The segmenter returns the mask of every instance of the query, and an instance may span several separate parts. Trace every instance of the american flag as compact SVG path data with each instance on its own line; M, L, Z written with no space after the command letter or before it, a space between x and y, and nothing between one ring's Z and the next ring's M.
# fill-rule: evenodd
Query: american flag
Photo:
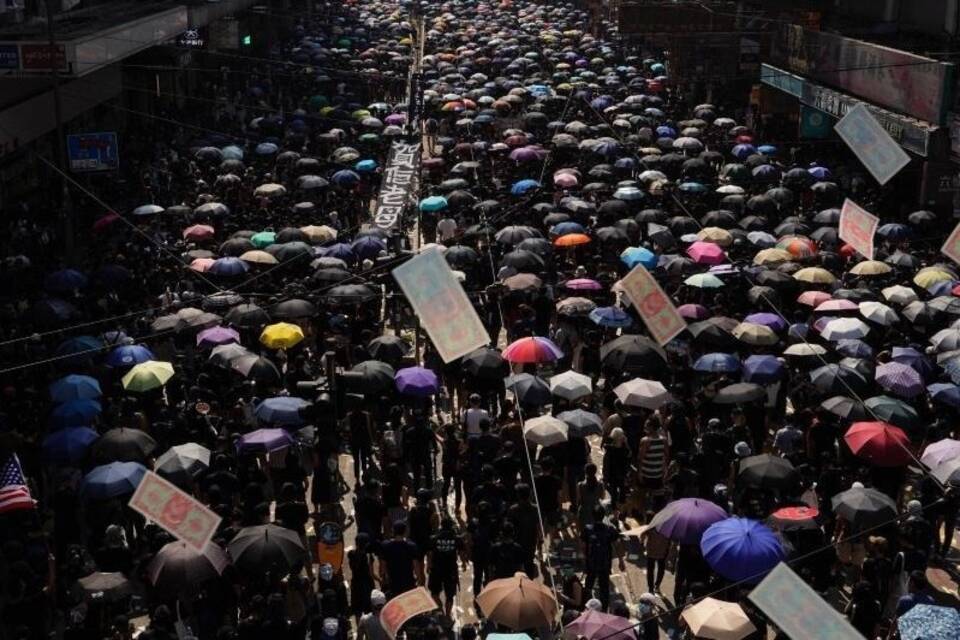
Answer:
M10 454L0 467L0 514L20 510L31 509L35 508L35 503L26 484L18 458L15 454Z

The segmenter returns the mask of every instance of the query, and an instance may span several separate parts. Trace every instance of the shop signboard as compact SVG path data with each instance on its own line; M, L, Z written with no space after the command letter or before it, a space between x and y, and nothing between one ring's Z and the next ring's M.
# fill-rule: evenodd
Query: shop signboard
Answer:
M13 44L4 44L0 46L0 70L14 70L19 69L20 62L18 45Z
M834 119L829 115L822 111L806 105L801 105L800 109L799 128L799 135L801 139L824 139L829 137L832 131Z
M112 171L119 169L119 160L117 134L113 132L99 132L95 133L72 134L67 136L67 147L70 169L75 172Z
M938 125L944 124L950 102L955 70L954 65L906 52L825 32L808 30L798 25L781 25L771 44L771 62L775 65L846 92L876 105Z
M882 127L862 102L847 112L847 114L835 125L835 131L842 138L877 181L882 185L886 183L910 162L910 158Z
M55 68L62 71L68 70L64 45L34 44L22 44L20 48L21 63L23 70L32 71L48 71Z

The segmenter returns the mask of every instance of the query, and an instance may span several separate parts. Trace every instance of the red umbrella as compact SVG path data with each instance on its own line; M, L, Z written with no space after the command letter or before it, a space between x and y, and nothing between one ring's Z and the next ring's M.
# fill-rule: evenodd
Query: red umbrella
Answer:
M795 506L791 507L783 507L773 512L770 516L768 522L772 527L786 531L798 530L815 529L819 526L817 522L819 515L819 509L806 506Z
M537 363L557 360L564 354L550 339L534 336L519 339L510 344L503 352L504 359L513 363Z
M114 212L109 212L109 213L95 221L92 227L94 232L102 232L108 229L112 224L120 219L120 215Z
M877 466L886 467L904 466L910 462L912 458L908 449L909 440L906 434L899 428L884 422L857 422L852 425L843 437L853 453Z
M200 224L196 224L186 228L183 232L183 239L190 241L197 241L209 239L213 237L216 232L212 226Z

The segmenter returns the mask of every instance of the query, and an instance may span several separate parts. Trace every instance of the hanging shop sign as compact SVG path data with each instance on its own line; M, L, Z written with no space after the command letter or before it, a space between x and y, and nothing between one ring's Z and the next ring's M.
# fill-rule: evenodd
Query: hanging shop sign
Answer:
M377 227L387 231L395 229L399 224L404 210L416 196L418 187L421 143L394 142L391 147L390 154L384 169L375 212L373 217L374 223Z
M851 94L876 105L938 125L944 125L950 103L955 71L954 65L906 52L825 32L808 30L798 25L781 25L771 44L771 62L780 67Z
M68 70L64 45L34 44L22 44L20 48L20 57L23 70L34 71L49 71L55 69L62 71Z
M190 28L179 35L176 40L176 46L190 48L203 48L207 41L203 33L200 28Z
M12 70L19 69L20 62L18 45L0 45L0 69L5 70Z
M115 132L99 132L97 133L71 134L67 136L67 147L70 169L75 172L112 171L119 169L119 159L117 135Z

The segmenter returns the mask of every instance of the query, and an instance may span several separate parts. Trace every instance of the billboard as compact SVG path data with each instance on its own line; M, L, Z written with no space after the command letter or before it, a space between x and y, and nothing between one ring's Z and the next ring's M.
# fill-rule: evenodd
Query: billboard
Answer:
M72 134L67 136L67 147L70 170L77 172L110 171L119 169L119 160L117 134L113 132L99 132L95 133Z
M825 32L808 30L798 25L781 25L771 44L770 60L773 64L844 91L877 105L935 124L944 124L950 102L950 96L954 78L954 65L910 53Z

